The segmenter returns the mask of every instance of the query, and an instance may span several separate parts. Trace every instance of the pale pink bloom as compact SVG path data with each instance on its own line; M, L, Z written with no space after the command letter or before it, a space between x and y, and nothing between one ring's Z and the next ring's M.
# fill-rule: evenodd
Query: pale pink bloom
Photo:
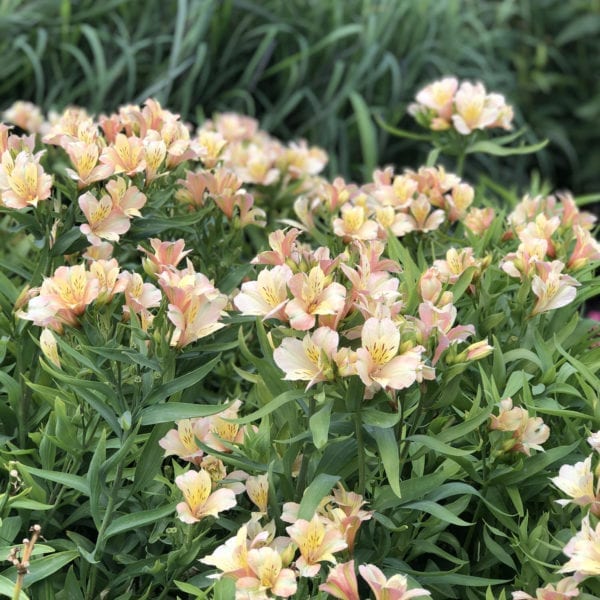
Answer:
M572 195L568 192L564 192L556 194L560 201L562 209L561 218L561 224L568 228L577 225L587 230L591 230L597 220L597 216L592 213L584 211L580 211Z
M600 260L600 243L593 237L589 231L578 225L573 225L573 232L575 235L576 242L566 267L575 270L580 269L586 265L591 260L596 261Z
M534 315L568 305L576 298L576 286L580 285L575 279L561 272L565 264L560 261L552 261L551 263L539 261L535 263L538 275L534 275L531 284L532 290L538 299L532 311L532 315Z
M330 183L324 180L319 190L319 197L324 203L327 209L330 213L334 212L347 202L356 194L358 187L354 184L347 184L342 177L337 177Z
M39 163L39 155L33 155L26 151L19 152L14 159L8 150L3 153L0 168L0 190L2 203L9 208L21 209L30 206L36 207L39 202L47 199L51 196L52 177L46 173Z
M101 129L108 144L114 144L117 134L121 132L124 127L119 115L113 114L109 116L105 115L100 115L98 119L99 126Z
M431 211L432 205L429 200L424 194L420 194L410 205L409 212L406 217L411 225L413 230L417 230L423 232L427 232L435 230L444 222L446 217L444 211L440 209Z
M562 573L575 571L578 576L596 576L600 575L600 521L594 530L590 525L589 514L582 519L581 530L567 543L562 552L571 559L558 571Z
M16 101L7 109L2 114L2 118L6 121L13 124L30 133L37 133L41 130L43 122L43 116L39 107L30 102L22 101Z
M219 160L221 153L227 144L227 140L218 132L203 130L199 130L196 142L198 149L198 157L205 167L209 169L215 167Z
M198 423L196 428L197 436L204 444L219 452L231 452L230 444L241 444L244 439L246 428L232 421L238 418L238 412L241 406L241 402L238 398L229 406L219 413L209 417L198 419Z
M341 217L333 220L333 230L335 234L343 238L345 242L352 240L372 240L377 238L378 232L378 227L376 222L369 219L368 213L365 207L361 205L352 206L349 204L344 204L341 209Z
M334 315L344 307L346 290L342 284L331 282L320 267L314 266L309 273L297 273L288 282L288 286L294 298L288 302L285 311L290 320L290 324L294 329L307 330L315 325L317 315Z
M251 262L256 264L285 265L289 259L296 263L295 258L297 254L296 245L296 239L301 233L299 229L292 228L287 231L283 230L277 230L269 234L268 241L271 250L262 252L255 257Z
M146 166L144 147L142 140L135 136L127 136L119 132L116 137L114 144L107 146L103 151L100 157L100 161L104 164L109 165L114 168L114 173L126 173L129 177L145 170Z
M248 477L246 481L246 491L250 500L258 507L260 514L266 514L268 507L269 485L268 474L259 474L261 475Z
M420 294L423 300L434 305L436 305L442 294L442 282L439 271L436 267L431 267L421 275L418 285Z
M248 225L255 224L253 225L264 226L266 223L266 212L262 209L254 206L254 197L250 194L245 193L243 194L239 193L234 197L235 201L234 204L238 210L237 218L234 222L243 228Z
M524 228L519 231L519 239L524 240L527 238L533 238L546 240L547 244L547 252L548 256L553 257L555 256L555 250L551 235L557 230L560 225L560 220L558 216L548 218L545 214L541 213L536 216L534 221L527 223Z
M456 78L452 77L447 77L427 85L417 93L416 98L418 103L434 111L441 118L447 121L451 119L454 95L458 87L458 82Z
M196 207L200 207L204 205L205 197L205 193L207 190L207 180L206 176L208 172L201 170L195 172L187 170L185 179L178 179L176 183L182 186L175 192L175 198L183 203L190 204Z
M236 582L236 600L240 599L267 600L273 597L282 597L287 598L296 593L297 587L296 576L293 570L288 568L283 568L281 555L274 548L266 547L249 549L247 556L247 564L253 575L240 577ZM270 592L273 596L266 594Z
M42 139L45 144L60 145L69 141L74 141L78 140L87 141L91 140L82 138L85 137L78 134L82 129L87 130L89 125L92 121L85 109L71 106L66 108L59 116L51 111L49 115L49 129Z
M333 376L333 357L337 350L339 339L338 333L328 327L319 327L312 335L307 334L302 341L294 338L284 338L281 344L273 353L274 360L278 367L285 372L285 380L297 380L308 381L306 390L317 382L331 380Z
M588 444L594 449L599 452L600 452L600 431L599 431L592 433L587 439Z
M508 274L512 277L518 278L522 280L524 276L528 277L534 270L538 261L544 261L548 247L548 242L542 239L525 236L522 240L516 253L509 253L500 261L500 267Z
M455 128L458 132L464 135L469 135L474 129L483 129L492 125L500 115L499 107L493 102L489 101L485 88L482 83L473 84L469 82L463 82L455 95L455 114L452 115L452 121Z
M217 167L212 174L207 171L204 175L208 194L226 216L229 220L233 218L233 210L235 206L235 196L241 188L243 183L234 172L225 167Z
M146 203L147 198L136 186L132 186L121 177L117 177L106 184L106 188L112 200L115 210L119 210L129 218L142 216L140 210Z
M556 584L556 588L551 583L542 588L537 588L535 598L528 594L522 591L512 592L512 600L566 600L579 596L578 581L576 577L568 577L563 579Z
M50 329L44 328L40 335L40 348L47 359L57 367L61 369L61 365L56 338Z
M216 131L220 133L228 142L248 140L254 136L258 130L258 121L250 117L230 112L216 114L214 118L214 124Z
M514 117L514 112L512 106L507 105L503 95L496 93L490 93L487 98L487 105L496 109L497 113L497 116L495 121L488 126L491 128L501 128L507 130L512 130L512 121Z
M72 141L65 144L65 149L73 165L75 170L68 168L65 169L69 177L77 182L79 189L86 187L95 182L106 179L112 174L114 170L112 165L98 164L100 152L98 145L95 142L90 144L82 141Z
M493 346L489 345L489 343L485 340L483 340L469 345L464 352L466 355L465 360L468 361L475 360L479 360L489 355L493 350Z
M400 333L397 326L392 320L387 318L381 319L371 318L364 323L361 337L362 345L356 352L357 358L355 368L362 381L371 392L379 388L403 389L409 387L420 378L420 371L423 365L421 358L424 347L416 346L398 355L400 343Z
M136 273L123 272L122 276L128 284L125 290L125 299L126 303L123 307L123 312L125 316L129 315L131 311L139 316L141 320L141 325L144 330L147 330L152 321L153 317L149 310L160 305L162 298L160 290L150 283L144 283L140 275Z
M159 170L163 164L167 155L167 145L160 137L159 133L151 130L143 140L144 156L146 166L145 169L145 179L147 184L156 179Z
M112 300L115 294L124 292L127 285L127 281L126 277L122 277L120 273L120 268L116 259L105 260L99 259L90 263L89 268L90 273L97 278L99 285L99 293L96 301L99 303L106 303Z
M408 591L408 582L406 576L397 573L388 579L379 568L371 564L358 566L360 574L367 583L373 592L375 600L407 600L418 597L429 596L430 592L421 588L415 588Z
M184 250L185 244L185 240L181 239L173 242L167 241L162 241L157 238L150 238L149 243L154 252L147 250L140 245L136 248L145 253L147 258L143 260L144 271L150 275L155 275L166 270L175 270L177 266L192 250Z
M344 489L340 483L333 491L333 500L339 509L330 513L331 517L338 525L343 534L345 540L348 545L348 551L352 554L354 550L355 539L362 522L371 519L374 513L373 511L362 510L362 507L366 502L362 496L358 494Z
M243 283L241 288L241 292L234 297L233 302L240 312L245 315L263 316L264 319L275 318L287 322L287 316L284 309L288 299L287 283L293 275L291 269L286 265L278 265L270 269L265 269L258 274L257 280Z
M486 208L470 208L463 220L463 225L476 235L483 235L490 227L495 216L494 208L488 207Z
M337 599L342 600L361 600L358 591L358 584L355 572L354 560L345 563L341 563L330 569L325 583L319 585L319 590L323 591Z
M104 241L99 243L98 245L92 245L88 246L82 257L90 261L101 260L110 260L114 249L112 244L108 242Z
M97 277L90 272L86 270L85 265L77 265L72 267L62 266L56 269L52 277L44 280L42 287L42 292L52 298L60 308L66 309L77 315L81 315L85 310L87 306L97 298L100 290L100 286Z
M170 344L180 348L209 335L224 327L223 323L218 322L228 301L226 295L221 295L211 300L203 295L195 295L190 298L183 309L175 304L169 304L167 316L175 326Z
M225 163L244 183L248 183L267 186L276 182L280 177L280 171L273 164L273 158L268 150L255 143L251 143L247 145L233 144L227 148L228 159Z
M530 449L543 450L541 446L548 439L550 432L549 427L543 423L542 419L538 417L530 417L528 411L519 407L513 407L512 398L506 398L500 402L500 411L497 417L493 415L491 417L490 429L513 432L511 444L507 449L516 452L520 452L530 457Z
M207 277L201 273L197 273L188 258L186 269L180 270L165 270L160 273L158 277L158 281L170 303L179 306L181 310L185 310L194 296L204 296L211 300L215 299L221 295L219 291Z
M442 282L456 283L460 277L469 267L478 266L478 262L473 256L473 249L468 247L458 250L455 248L451 248L447 251L445 260L435 260L433 266L437 269L440 278Z
M295 563L300 575L304 577L313 577L319 573L321 567L320 562L327 561L336 564L334 553L347 549L347 545L338 529L325 523L316 513L311 520L298 519L291 525L286 528L288 535L298 547L301 555Z
M238 531L235 537L229 539L223 544L215 549L212 554L200 559L200 562L215 567L223 572L209 577L219 579L224 575L237 579L246 576L252 576L253 573L248 564L248 533L247 526L243 525Z
M460 219L464 218L467 210L472 203L474 198L474 191L473 187L465 183L459 183L453 187L451 193L445 195L445 208L447 212L448 220L452 223Z
M198 445L196 441L197 436L195 430L197 421L194 419L184 419L176 422L176 429L169 430L165 436L159 440L159 444L165 451L164 456L175 455L196 465L199 465L203 455L203 451Z
M600 506L600 499L597 495L599 490L594 491L594 475L591 467L592 455L589 455L583 462L579 462L574 465L561 465L558 476L550 479L560 490L570 497L570 499L561 499L557 500L558 504L565 505L572 503L582 506L586 506L592 504L592 512L598 513Z
M98 200L91 192L87 192L78 197L78 203L87 221L79 227L81 231L92 245L96 245L100 244L102 239L114 242L118 242L121 235L127 232L130 228L130 221L129 217L119 210L115 210L112 199L108 195L104 195Z
M209 473L204 470L197 471L191 470L175 478L176 485L183 492L184 502L179 503L176 508L180 520L189 524L197 522L203 518L209 516L217 517L219 513L234 507L236 503L235 494L231 489L222 489L212 492L212 482Z

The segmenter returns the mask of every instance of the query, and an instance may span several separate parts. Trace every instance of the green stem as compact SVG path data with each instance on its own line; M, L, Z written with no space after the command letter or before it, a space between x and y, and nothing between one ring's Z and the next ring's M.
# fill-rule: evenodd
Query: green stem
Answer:
M366 472L365 453L364 440L362 426L362 420L360 410L358 410L354 413L355 431L357 446L358 470L358 493L364 497L366 489Z
M297 499L300 500L305 489L309 462L312 451L311 442L305 443L302 458L301 465L297 481L296 494ZM308 424L315 411L316 402L313 396L309 399L307 426L306 428L308 431Z

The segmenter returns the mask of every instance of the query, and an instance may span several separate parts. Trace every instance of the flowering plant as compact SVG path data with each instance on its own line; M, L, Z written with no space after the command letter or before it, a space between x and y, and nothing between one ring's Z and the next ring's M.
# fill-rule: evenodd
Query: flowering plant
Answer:
M507 598L532 598L592 597L598 590L598 494L590 457L574 464L589 443L597 449L598 334L582 308L600 289L595 271L600 251L592 232L596 220L567 192L532 189L520 199L502 187L502 203L491 191L436 163L406 171L385 166L362 185L318 176L328 157L303 141L285 144L260 130L255 120L230 113L217 115L194 132L176 115L150 100L95 119L75 107L44 120L33 106L11 108L0 138L0 187L3 218L2 339L0 459L6 481L0 500L0 533L15 563L0 575L0 592L78 597L165 598L184 592L195 598ZM468 137L511 122L509 106L481 86L446 80L419 92L413 114L431 129ZM36 544L27 575L13 540L32 520L40 524L46 544Z

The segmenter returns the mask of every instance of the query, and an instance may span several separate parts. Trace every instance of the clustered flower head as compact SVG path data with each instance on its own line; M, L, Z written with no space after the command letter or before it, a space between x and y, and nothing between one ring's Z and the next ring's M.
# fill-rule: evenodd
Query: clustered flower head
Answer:
M503 95L496 93L488 93L483 83L459 82L455 77L446 77L428 85L417 93L416 102L409 106L408 111L417 121L420 125L435 131L444 131L452 128L462 135L468 135L477 130L500 128L507 130L512 129L513 108L507 104Z

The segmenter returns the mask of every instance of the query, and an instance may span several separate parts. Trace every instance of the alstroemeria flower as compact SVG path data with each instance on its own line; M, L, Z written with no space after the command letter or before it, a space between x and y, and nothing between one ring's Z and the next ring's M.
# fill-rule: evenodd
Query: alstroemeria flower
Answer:
M80 225L80 230L87 238L90 244L95 245L100 244L102 239L117 242L122 234L126 233L130 228L130 219L122 211L114 209L113 202L111 198L107 195L103 195L98 201L90 191L78 197L78 203L88 222Z
M274 360L278 367L286 373L284 379L295 381L299 380L308 381L307 389L318 382L330 380L333 376L332 366L334 354L337 350L339 339L338 333L328 327L320 327L312 335L307 334L302 341L295 338L285 338L273 354Z
M288 318L284 310L288 300L287 282L294 276L291 270L287 265L278 265L270 269L266 269L260 272L256 280L243 283L241 287L241 292L234 297L233 301L236 307L242 314L260 316L264 319L275 318L285 322Z
M184 495L184 502L177 504L177 510L180 520L186 523L195 523L208 516L217 517L219 513L228 510L236 505L235 493L229 489L222 489L212 492L212 481L209 473L204 470L197 471L191 470L175 478L175 483Z
M518 591L512 592L512 600L568 600L571 598L576 598L579 594L578 586L579 582L575 577L567 577L558 582L556 586L549 584L542 588L537 588L535 598L523 591Z
M581 530L567 543L562 552L571 559L558 571L562 573L575 571L578 575L589 576L596 576L600 575L600 522L597 524L595 529L590 525L589 514L582 519Z
M36 207L38 202L50 198L52 183L52 176L46 174L43 168L39 163L39 154L33 155L29 152L21 150L14 159L8 150L2 154L0 169L0 190L2 203L9 208L21 209L30 206Z
M431 595L429 591L421 588L408 589L408 582L406 576L397 573L388 579L379 568L371 564L358 566L360 574L367 583L373 592L375 600L408 600L412 598L427 596Z
M538 275L534 275L532 281L532 290L538 299L532 311L532 315L534 315L565 306L573 301L576 295L576 286L581 285L572 277L561 272L565 264L560 261L552 261L551 263L538 261L536 267Z
M260 514L266 514L268 506L269 483L267 474L260 474L262 475L248 477L246 481L246 491L250 500L258 507Z
M550 479L562 492L571 497L568 499L560 499L556 501L559 504L564 505L572 503L582 506L586 506L592 503L592 512L600 516L600 498L598 494L598 489L594 491L594 474L591 467L592 456L590 455L583 462L579 462L574 465L561 465L558 476Z
M345 302L346 290L342 284L331 282L319 266L314 266L309 273L298 273L289 280L288 286L294 297L285 308L285 312L290 320L290 325L295 329L306 331L315 325L317 315L334 315L342 309Z
M301 555L296 561L296 567L302 577L314 577L319 572L321 567L320 562L327 561L336 564L334 553L346 549L347 545L338 529L331 525L327 525L317 513L310 521L299 519L285 529L298 548Z
M104 164L112 167L115 173L124 173L130 176L145 170L146 166L144 147L142 140L135 136L129 136L119 133L116 137L115 142L104 149L100 157L100 161Z
M247 564L253 574L236 579L236 598L251 598L256 599L271 598L265 594L270 591L273 596L287 598L296 593L297 587L296 577L293 569L283 568L282 558L278 551L270 547L266 547L249 549L247 556Z
M373 240L377 238L378 232L378 227L375 221L369 220L367 211L365 207L361 205L352 206L349 204L344 204L341 209L341 217L333 220L333 230L335 234L343 238L346 243L352 240Z
M194 464L199 465L204 453L202 449L197 445L196 438L196 426L197 420L191 419L183 419L176 423L176 429L169 430L165 436L159 440L159 444L165 451L164 456L175 455Z
M75 169L66 168L65 171L70 178L76 181L79 189L86 187L97 181L101 181L108 178L113 173L114 169L112 165L104 164L99 164L100 149L96 143L88 143L81 141L72 141L65 144L65 149Z
M325 583L319 585L319 590L323 591L339 600L360 600L358 589L358 584L355 572L354 564L354 560L345 563L341 563L330 569Z
M398 355L400 343L400 333L395 323L389 318L380 319L371 318L364 323L361 337L362 345L356 352L357 359L355 365L356 371L365 385L373 391L379 388L403 389L408 387L420 378L423 365L421 358L424 348L419 345Z

